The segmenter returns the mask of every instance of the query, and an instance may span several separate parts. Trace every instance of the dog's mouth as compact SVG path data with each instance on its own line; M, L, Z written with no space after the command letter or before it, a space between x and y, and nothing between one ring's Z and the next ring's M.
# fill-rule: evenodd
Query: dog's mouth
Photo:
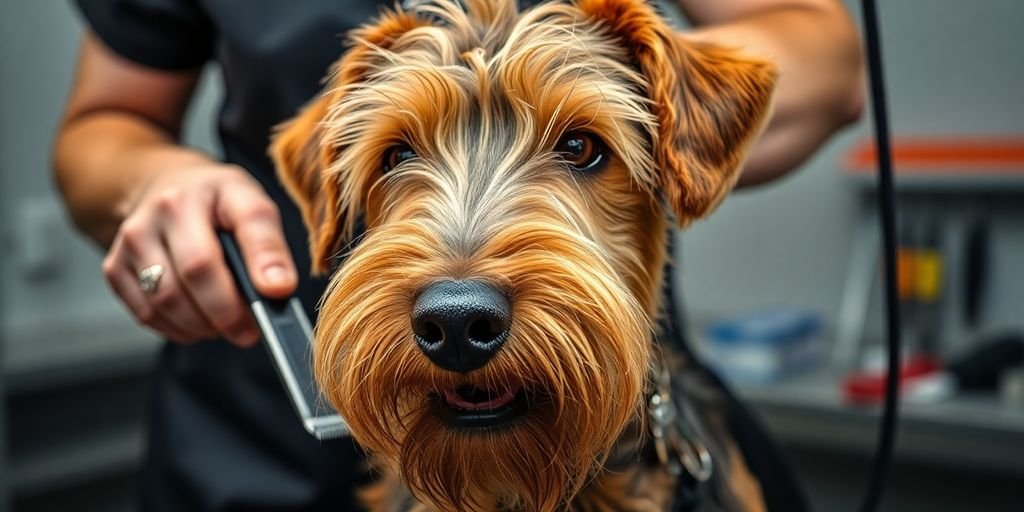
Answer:
M438 416L455 428L464 429L488 429L503 426L524 415L527 409L525 393L521 387L504 387L496 389L484 389L469 385L465 385L452 390L447 390L434 395Z

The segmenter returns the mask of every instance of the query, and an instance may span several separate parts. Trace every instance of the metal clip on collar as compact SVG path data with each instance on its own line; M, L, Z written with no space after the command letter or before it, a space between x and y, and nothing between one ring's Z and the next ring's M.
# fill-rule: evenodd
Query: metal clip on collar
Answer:
M648 405L649 426L659 461L671 475L680 476L684 471L698 484L708 481L713 473L713 462L709 451L687 422L688 418L681 414L677 405L671 396L671 376L664 364L658 370L657 390L650 399Z

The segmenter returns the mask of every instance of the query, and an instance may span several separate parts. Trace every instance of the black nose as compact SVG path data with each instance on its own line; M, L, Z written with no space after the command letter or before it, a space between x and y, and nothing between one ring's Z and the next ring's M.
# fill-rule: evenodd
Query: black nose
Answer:
M495 355L506 340L511 319L511 310L508 300L502 292L494 287L480 281L442 281L431 285L420 294L413 307L412 322L415 340L426 356L439 367L456 372L465 373L482 367Z

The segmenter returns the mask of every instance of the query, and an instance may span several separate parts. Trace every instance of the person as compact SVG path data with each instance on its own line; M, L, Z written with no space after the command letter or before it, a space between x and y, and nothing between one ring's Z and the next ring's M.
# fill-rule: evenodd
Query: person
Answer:
M138 321L169 339L159 359L153 394L148 452L142 479L143 510L352 510L354 486L365 478L358 449L350 440L317 441L303 431L263 350L250 350L260 334L224 263L214 230L233 230L258 290L270 298L297 294L312 314L326 281L311 277L306 232L298 212L278 183L265 149L273 126L290 117L319 91L325 72L342 51L339 35L371 18L380 9L377 0L313 0L248 3L228 0L77 0L89 27L81 44L77 73L53 150L56 179L75 226L107 251L102 269L113 290ZM743 187L767 182L795 168L835 131L858 117L863 103L859 39L839 0L678 0L683 12L697 27L683 37L720 43L775 60L781 69L773 115L739 181ZM223 76L225 93L218 120L223 153L219 158L180 145L182 122L203 66L215 60Z

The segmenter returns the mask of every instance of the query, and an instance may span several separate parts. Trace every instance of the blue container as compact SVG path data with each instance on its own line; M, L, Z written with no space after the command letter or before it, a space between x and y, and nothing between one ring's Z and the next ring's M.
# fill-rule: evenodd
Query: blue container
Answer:
M770 310L746 315L718 322L710 326L705 333L711 364L724 377L735 382L751 384L762 384L775 382L797 371L818 365L822 359L825 351L821 333L821 316L814 311Z

